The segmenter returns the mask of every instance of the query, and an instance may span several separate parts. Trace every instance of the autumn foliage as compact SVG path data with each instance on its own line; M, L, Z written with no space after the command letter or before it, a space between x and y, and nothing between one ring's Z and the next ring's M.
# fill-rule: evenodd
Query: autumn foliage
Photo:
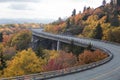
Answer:
M120 43L120 37L118 37L120 30L119 32L120 24L120 5L119 7L115 7L112 2L112 5L111 2L107 4L106 3L104 0L101 6L94 9L90 7L87 7L85 6L82 13L80 11L79 13L74 15L74 16L71 16L66 19L62 19L62 20L58 22L58 21L51 23L46 26L45 27L45 31L48 32L57 34L78 35L78 37L85 37L97 39L104 40L113 41L111 42L116 42ZM114 0L110 0L112 1ZM117 4L116 6L118 6ZM72 14L73 15L73 11ZM119 5L119 2L118 3ZM76 10L75 11L76 13Z
M78 59L79 57L79 62L77 59L76 55L75 55L72 53L68 53L64 51L46 50L42 52L44 52L43 55L44 57L41 58L40 56L38 57L32 49L27 49L29 50L23 50L19 52L15 53L17 54L11 55L14 56L10 59L6 61L6 68L4 68L3 72L2 70L3 74L0 75L0 77L6 77L17 76L29 74L35 73L44 72L50 71L63 69L71 67L78 66L85 64L87 64L101 60L109 56L103 52L99 50L91 51L87 50L86 49L83 53L79 54ZM5 49L4 53L8 54L8 53ZM7 49L11 50L14 48L9 48ZM11 52L11 54L13 53L15 52Z
M16 47L17 50L21 50L26 49L28 48L31 41L31 36L32 38L31 32L28 30L23 30L15 34L12 38L11 43L10 41L10 46L15 47Z
M72 44L70 50L63 51L47 50L42 50L44 51L39 50L36 54L30 47L31 38L32 36L31 31L28 30L28 28L39 28L40 24L35 24L30 23L32 24L14 24L4 25L0 25L0 32L1 32L3 36L0 35L1 36L0 45L0 77L7 77L24 75L29 74L44 72L56 70L58 70L71 67L84 65L87 64L105 59L105 58L109 56L104 52L100 50L91 50L93 51L87 50L82 49L84 48L74 47ZM98 39L112 41L120 43L120 36L119 38L120 32L120 11L111 4L105 4L95 9L88 7L84 7L84 9L82 13L80 11L77 15L75 9L74 9L71 16L66 19L62 19L60 18L56 21L52 23L45 25L44 30L45 31L50 33L59 34L67 34L74 35L80 37L85 37Z
M46 62L44 59L38 58L34 52L30 49L26 50L24 50L20 52L19 52L15 55L13 59L7 62L7 67L4 71L4 75L2 76L8 77L12 76L16 76L28 74L36 73L44 71L43 68L43 66Z
M49 60L47 64L45 66L45 71L59 70L60 69L71 67L75 65L76 65L77 61L77 60L76 56L71 53L67 53L63 51L61 51L57 53L54 54L58 54L58 56Z
M108 55L104 53L99 50L96 50L92 52L88 50L85 50L84 52L79 55L79 60L80 64L89 64L89 63L98 61L103 59L107 57L108 57Z

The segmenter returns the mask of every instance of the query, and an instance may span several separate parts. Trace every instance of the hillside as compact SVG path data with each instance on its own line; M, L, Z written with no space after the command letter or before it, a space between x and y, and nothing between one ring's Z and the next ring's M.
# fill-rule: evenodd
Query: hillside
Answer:
M103 3L102 6L100 6L94 9L89 7L84 7L84 9L82 13L80 11L77 15L76 13L76 9L73 10L72 15L65 20L64 20L60 18L56 21L47 25L45 28L45 31L48 32L56 34L60 34L73 35L80 37L87 37L91 38L100 39L111 41L117 42L120 43L120 37L119 39L120 31L120 6L116 4L116 5L111 2L107 4L105 3Z

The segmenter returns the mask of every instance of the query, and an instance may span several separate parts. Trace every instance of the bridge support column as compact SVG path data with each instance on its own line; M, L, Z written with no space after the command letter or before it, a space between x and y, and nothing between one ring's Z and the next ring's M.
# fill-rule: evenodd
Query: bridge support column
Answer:
M60 41L58 39L57 44L57 51L61 50L60 49Z
M32 35L31 46L34 50L37 46L39 39L37 37L33 36Z
M52 42L52 50L55 50L56 49L56 45L55 42Z

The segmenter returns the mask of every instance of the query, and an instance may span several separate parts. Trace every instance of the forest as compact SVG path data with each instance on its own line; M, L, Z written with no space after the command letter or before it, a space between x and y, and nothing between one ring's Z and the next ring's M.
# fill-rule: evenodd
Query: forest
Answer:
M47 25L46 26L44 31L56 34L61 34L72 35L78 37L85 37L97 39L110 41L112 42L116 42L120 43L120 36L119 38L120 32L120 6L113 4L112 0L111 1L110 3L106 3L105 0L103 0L103 1L102 5L94 9L95 8L86 7L86 6L84 7L82 12L80 11L77 15L76 10L76 9L73 10L71 16L66 19L64 19L58 18L58 20L53 22L54 23L51 23Z
M94 50L92 49L92 45L88 45L88 47L75 46L75 45L71 43L70 45L64 45L63 49L58 51L54 50L50 50L40 47L34 50L31 47L31 43L32 33L29 28L40 28L40 24L36 24L33 23L29 24L10 24L0 25L0 78L18 76L31 74L50 71L63 69L76 66L79 66L102 60L109 56L104 52L98 49ZM46 25L44 25L44 31L55 34L59 34L70 35L78 37L85 37L109 41L116 42L120 43L120 36L119 38L120 32L120 12L118 7L116 6L111 2L107 4L104 1L103 4L99 7L94 9L89 7L84 7L84 8L83 12L78 12L80 13L76 14L76 9L72 10L72 15L66 19L65 20L60 18L58 20Z

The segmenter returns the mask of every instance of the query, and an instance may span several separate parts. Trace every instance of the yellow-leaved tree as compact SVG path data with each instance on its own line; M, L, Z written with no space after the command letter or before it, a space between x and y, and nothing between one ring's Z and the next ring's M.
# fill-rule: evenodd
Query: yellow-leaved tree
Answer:
M54 50L43 50L43 55L45 56L43 56L47 61L51 59L54 59L59 57L59 52Z
M24 50L20 52L18 52L16 56L10 61L7 63L7 67L4 71L4 77L18 76L23 75L29 74L42 72L43 70L43 65L47 64L46 63L46 60L41 58L38 58L35 53L34 53L32 49L27 49L29 50Z

